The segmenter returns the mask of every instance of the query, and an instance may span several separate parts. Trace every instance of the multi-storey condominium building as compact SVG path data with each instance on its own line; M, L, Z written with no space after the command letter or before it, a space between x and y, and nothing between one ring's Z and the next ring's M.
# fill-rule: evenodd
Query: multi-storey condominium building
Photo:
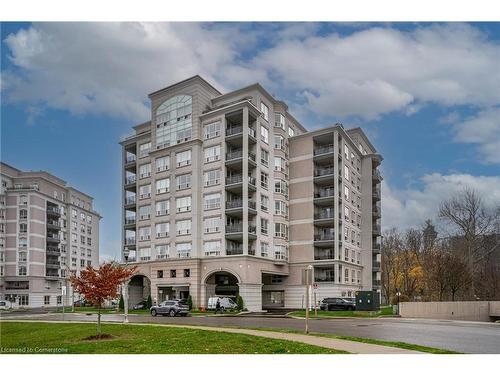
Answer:
M377 168L382 159L360 128L346 130L339 124L309 133L289 112L285 103L274 98L261 85L255 84L223 95L200 76L196 76L150 94L152 120L134 127L135 134L123 140L123 261L139 265L139 273L130 280L130 305L150 296L158 301L191 296L195 306L205 306L209 297L215 295L241 295L248 310L259 310L276 307L294 308L304 306L305 289L302 283L302 270L313 265L317 297L354 296L355 290L380 290L380 175Z
M0 163L1 184L0 201L0 299L6 299L18 305L27 307L54 306L70 303L70 293L66 293L63 301L62 292L67 286L66 278L70 271L78 272L88 265L97 266L99 262L99 225L100 215L92 209L93 198L67 185L65 181L46 172L27 172L21 171L4 163Z

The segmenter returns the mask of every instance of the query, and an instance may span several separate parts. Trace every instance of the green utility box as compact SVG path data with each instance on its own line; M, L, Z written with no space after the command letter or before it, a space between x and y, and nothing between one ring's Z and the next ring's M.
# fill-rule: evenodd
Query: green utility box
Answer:
M378 292L370 291L358 291L355 293L356 303L356 310L361 311L375 311L380 309L380 296Z

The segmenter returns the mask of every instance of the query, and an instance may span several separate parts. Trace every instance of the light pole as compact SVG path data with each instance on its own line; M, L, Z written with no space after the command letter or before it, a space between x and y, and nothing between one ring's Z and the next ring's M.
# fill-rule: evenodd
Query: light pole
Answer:
M127 280L124 284L123 296L124 300L124 323L128 323L129 322L128 317L128 282ZM128 249L125 249L124 252L125 265L127 268L128 263L128 259L129 253Z

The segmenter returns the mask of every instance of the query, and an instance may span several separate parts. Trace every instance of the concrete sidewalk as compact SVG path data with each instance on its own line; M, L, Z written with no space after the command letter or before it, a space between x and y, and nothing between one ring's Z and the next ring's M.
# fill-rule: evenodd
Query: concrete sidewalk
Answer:
M244 334L256 336L297 342L357 354L423 354L420 352L399 348L338 339L302 334L278 332L274 331L263 331L250 329L221 327L183 325L146 323L129 323L126 325L143 325L161 327L165 328L172 327L190 329L195 329L208 331ZM18 319L9 319L3 321L18 322L49 323L59 324L78 323L95 324L95 322L85 321L86 322L66 321L57 321ZM105 324L124 324L116 322L102 322Z

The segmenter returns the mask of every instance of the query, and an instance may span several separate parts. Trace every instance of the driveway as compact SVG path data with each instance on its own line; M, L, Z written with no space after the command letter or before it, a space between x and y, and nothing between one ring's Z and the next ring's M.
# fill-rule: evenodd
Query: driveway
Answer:
M416 319L390 318L361 318L333 319L310 320L309 325L310 332L362 337L392 341L398 341L467 353L500 353L500 324L492 323ZM268 328L302 330L304 326L304 320L289 318L273 318L245 316L189 317L153 317L145 315L129 315L129 322L136 322L166 324L199 325L205 326L224 327ZM18 315L14 313L3 315L1 319L22 319L61 320L61 314L42 314ZM66 320L83 321L96 321L96 315L74 314L65 314ZM102 315L102 321L123 322L123 315Z

